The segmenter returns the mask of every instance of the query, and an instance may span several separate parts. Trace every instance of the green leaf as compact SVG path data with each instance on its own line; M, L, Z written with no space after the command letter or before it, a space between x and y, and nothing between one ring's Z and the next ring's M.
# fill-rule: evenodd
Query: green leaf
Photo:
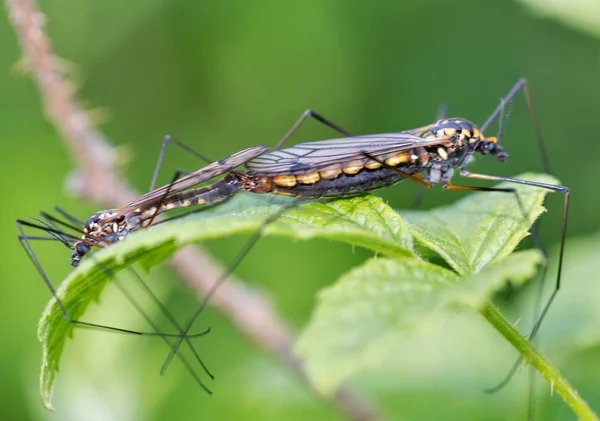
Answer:
M523 238L528 235L528 230L537 217L545 211L542 205L545 196L549 191L545 189L511 183L501 183L496 187L516 189L524 209L525 215L513 194L497 192L480 192L471 194L451 205L424 212L402 212L403 216L410 222L413 234L418 241L444 258L452 268L460 274L476 273L490 263L502 259L512 252ZM557 180L550 176L544 175L524 174L516 178L550 184L557 184Z
M273 205L251 208L241 211L230 210L226 213L219 212L199 214L156 226L151 229L134 233L127 240L102 250L86 260L63 281L56 291L72 320L80 320L91 302L96 301L104 288L119 271L140 260L145 270L163 261L179 248L187 244L228 235L253 233L262 228L265 235L287 236L298 239L327 238L369 248L377 252L395 256L413 256L411 232L402 218L379 198L367 194L367 196L347 199L304 203L292 210L288 205ZM48 409L52 409L51 402L52 391L66 339L72 335L73 325L66 322L55 300L51 300L42 315L38 328L38 338L42 342L43 352L40 380L40 391L42 402ZM277 220L265 227L263 221L276 216Z
M508 280L518 283L524 282L534 275L543 256L536 249L513 254L498 264L486 267L478 274L462 277L449 270L415 258L373 259L344 275L332 286L321 291L311 321L298 340L295 349L302 358L312 383L322 394L331 395L350 377L358 372L366 365L377 363L399 337L411 330L424 328L435 322L449 310L459 307L470 307L477 311Z
M164 251L173 249L171 241L147 241L143 246L125 242L119 245L121 254L112 254L101 260L92 257L84 262L65 279L57 289L57 294L72 320L79 320L91 303L99 300L100 295L106 285L113 280L115 274L128 266L134 261L147 255L160 254L165 255ZM38 338L42 343L42 363L40 377L40 394L43 405L48 409L52 411L51 396L56 375L60 367L60 359L67 338L72 337L74 324L66 322L56 300L52 299L47 305L38 324Z
M597 23L600 18L600 4L593 0L573 2L565 0L561 0L549 2L542 0L521 0L519 1L529 8L534 14L553 19L567 27L571 28L594 37L600 37L600 30Z
M409 213L411 225L380 199L371 195L335 200L305 202L284 200L283 204L255 206L240 211L240 203L247 202L248 195L241 195L216 211L199 213L132 234L124 241L101 250L67 277L57 291L71 319L80 320L89 304L100 296L102 290L118 271L138 261L147 269L163 261L179 248L187 244L228 235L253 233L260 229L264 235L276 235L302 239L323 238L365 247L384 255L414 260L415 265L426 265L427 276L454 277L452 272L418 260L413 246L413 234L420 242L442 255L459 274L476 272L492 261L507 256L526 234L529 223L524 220L513 196L509 194L476 193L450 207L427 212ZM40 321L38 335L43 345L43 357L40 384L42 400L47 407L51 407L51 393L66 339L71 336L73 325L66 323L56 303L53 299L48 305ZM530 221L542 212L541 204L545 191L528 187L518 187ZM553 182L549 177L537 176L540 181ZM267 198L261 199L263 203L273 202ZM265 221L275 221L265 226Z
M448 299L460 304L462 306L468 306L475 310L479 310L484 305L489 302L493 294L504 287L509 280L513 286L518 287L526 281L533 278L537 274L539 265L544 261L544 256L538 249L531 249L513 253L498 263L485 267L482 271L475 274L464 276L461 281L448 291Z

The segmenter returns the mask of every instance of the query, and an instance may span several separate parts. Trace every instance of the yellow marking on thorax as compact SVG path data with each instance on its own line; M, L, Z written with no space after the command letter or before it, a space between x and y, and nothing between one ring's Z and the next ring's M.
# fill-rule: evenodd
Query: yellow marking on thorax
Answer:
M481 134L477 128L475 127L473 127L473 132L472 136L469 141L469 143L474 143L479 140L480 140L481 136Z
M452 136L456 134L456 130L453 128L447 128L443 129L445 136L451 137Z

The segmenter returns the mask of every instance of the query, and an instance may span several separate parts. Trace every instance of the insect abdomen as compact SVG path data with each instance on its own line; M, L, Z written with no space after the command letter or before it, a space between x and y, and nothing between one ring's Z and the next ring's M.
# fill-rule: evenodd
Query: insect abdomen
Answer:
M324 178L322 174L315 182L307 182L305 177L296 175L271 177L268 177L270 182L270 193L297 197L302 198L320 198L352 196L372 191L380 188L387 187L402 181L405 177L392 169L382 167L376 170L370 171L364 170L354 174L349 174L341 172L334 178ZM404 170L412 174L416 172L414 168Z

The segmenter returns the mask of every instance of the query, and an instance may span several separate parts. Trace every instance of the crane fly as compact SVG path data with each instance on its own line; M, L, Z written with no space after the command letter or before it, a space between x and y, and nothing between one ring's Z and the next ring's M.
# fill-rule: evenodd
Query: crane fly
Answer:
M526 81L521 78L481 127L464 118L441 118L432 124L400 132L371 135L355 136L311 110L306 111L271 152L266 152L268 147L262 145L242 151L142 196L119 208L97 212L85 222L81 237L74 243L71 264L76 267L93 246L101 248L122 240L134 231L151 226L158 215L169 210L195 206L205 207L228 199L241 191L262 194L268 193L305 199L325 199L353 196L396 184L407 178L426 188L432 188L438 185L447 190L490 191L513 194L526 217L516 189L452 184L451 180L456 170L462 177L526 185L564 193L564 202L558 268L555 287L533 327L529 339L534 338L561 285L562 264L565 246L569 196L567 187L512 178L470 172L466 167L478 155L491 155L501 162L508 160L508 153L500 143L504 127L500 123L497 136L486 137L484 133L495 120L502 119L505 108L519 91L523 92L527 102L545 167L549 167L546 152ZM284 143L310 116L343 134L343 138L301 143L281 150ZM164 372L197 318L216 289L236 267L261 234L259 230L249 241L235 261L217 281L188 321L183 330L176 336L169 355L162 368ZM185 191L199 183L223 174L224 178L210 185ZM520 362L520 357L501 386L513 375ZM240 164L245 164L247 171L234 170ZM262 227L274 221L277 216L266 219Z

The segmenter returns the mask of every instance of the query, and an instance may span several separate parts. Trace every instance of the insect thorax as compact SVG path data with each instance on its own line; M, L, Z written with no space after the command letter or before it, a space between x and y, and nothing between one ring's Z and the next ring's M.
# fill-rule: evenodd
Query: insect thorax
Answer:
M82 230L83 234L80 240L73 244L74 251L71 257L71 266L77 266L83 257L90 251L93 246L103 247L118 241L126 228L124 222L124 216L115 210L103 210L92 215L86 222Z
M443 160L447 160L449 156L464 155L465 153L474 152L478 144L484 140L484 137L475 124L467 120L460 118L448 118L450 119L439 120L431 126L430 130L422 135L426 139L435 139L446 138L449 140L434 147L428 148L429 152L439 155L438 161Z

